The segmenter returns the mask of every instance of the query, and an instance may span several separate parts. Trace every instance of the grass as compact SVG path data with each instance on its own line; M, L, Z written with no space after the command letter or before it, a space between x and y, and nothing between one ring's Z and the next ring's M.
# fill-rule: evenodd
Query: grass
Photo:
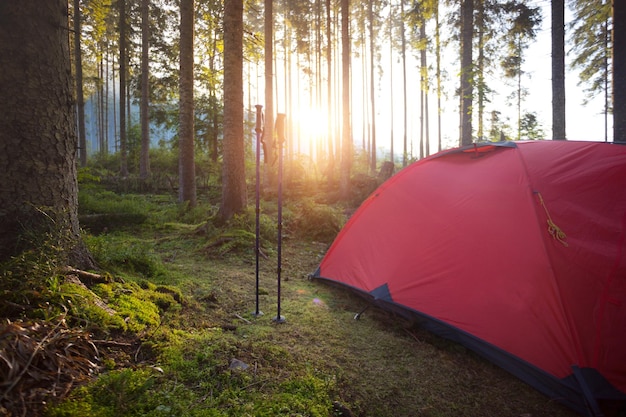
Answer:
M141 213L145 218L141 225L112 224L98 235L86 234L86 241L102 268L111 274L111 281L91 287L90 295L59 285L65 299L86 300L96 296L107 302L119 318L86 316L90 326L103 325L112 340L133 341L131 349L109 355L103 348L101 372L93 381L74 390L64 401L49 404L44 414L51 417L72 416L301 416L322 417L348 415L346 409L360 417L529 416L573 417L573 413L462 347L439 338L394 315L375 308L368 309L358 321L353 317L367 305L362 299L345 290L309 280L341 224L341 211L306 200L286 203L286 236L283 241L281 313L287 321L279 325L271 319L277 315L276 255L272 223L275 205L264 201L264 256L261 260L259 303L263 315L255 317L255 270L252 231L254 217L251 211L222 228L199 221L213 211L208 205L196 209L190 214L166 197L131 195L109 200L105 209L96 210L96 198L89 212ZM237 241L227 250L213 242L221 237Z

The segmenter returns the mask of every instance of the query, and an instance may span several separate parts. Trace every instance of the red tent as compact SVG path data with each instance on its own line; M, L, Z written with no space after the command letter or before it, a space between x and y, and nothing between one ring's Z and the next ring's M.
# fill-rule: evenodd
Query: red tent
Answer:
M600 415L604 400L626 401L626 146L607 143L556 141L486 143L442 152L408 166L377 189L358 209L336 239L313 276L344 284L368 295L377 303L420 317L425 327L471 348L553 398L583 414Z

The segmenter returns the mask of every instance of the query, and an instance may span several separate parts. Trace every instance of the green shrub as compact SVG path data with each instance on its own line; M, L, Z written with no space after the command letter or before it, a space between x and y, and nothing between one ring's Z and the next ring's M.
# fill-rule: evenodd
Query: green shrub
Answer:
M345 216L339 209L323 204L319 204L310 199L304 199L297 202L292 209L292 213L287 224L289 230L302 238L323 242L331 242L335 237L343 225Z
M149 278L159 277L167 272L161 260L156 254L149 244L139 239L113 235L99 236L84 235L85 243L99 265L104 269L113 272L126 272L143 276Z
M235 215L226 225L218 226L214 224L213 233L210 233L206 248L209 252L221 256L229 253L254 252L256 237L256 225L255 208L249 207L241 214ZM277 226L274 219L262 212L259 217L259 229L260 247L266 253L271 251L272 245L276 240L277 232Z

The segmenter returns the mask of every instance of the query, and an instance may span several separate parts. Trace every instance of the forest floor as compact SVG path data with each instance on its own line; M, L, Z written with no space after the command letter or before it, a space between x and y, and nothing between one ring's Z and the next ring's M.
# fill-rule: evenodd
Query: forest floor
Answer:
M153 323L140 327L141 317L132 315L141 308L134 304L124 321L129 327L135 320L138 331L109 331L110 344L97 344L103 365L90 383L74 389L66 400L48 407L45 416L237 416L482 417L573 417L574 413L458 344L439 338L404 319L374 307L366 309L357 321L354 316L369 306L365 300L347 290L308 278L317 268L332 239L321 240L290 232L289 224L295 224L302 212L296 213L299 202L290 203L282 254L280 313L285 319L281 324L273 320L278 315L277 252L272 243L264 239L259 276L259 308L264 314L257 316L255 259L250 230L208 228L200 223L167 220L161 210L177 210L173 197L122 196L122 200L152 211L147 220L135 216L130 223L86 234L87 244L112 283L95 285L92 290L119 312L130 290L162 288L176 296L177 303L162 305ZM109 194L97 196L98 204L119 198ZM128 346L116 352L114 346ZM136 203L147 198L150 204ZM84 207L92 204L82 198ZM266 216L263 227L270 222Z
M308 275L315 271L328 245L318 242L286 239L283 249L281 292L281 314L286 320L279 325L273 321L277 315L277 290L276 255L261 260L260 289L260 310L265 314L255 318L255 267L253 258L227 257L220 259L205 258L201 253L187 253L181 248L162 249L162 255L171 259L170 267L179 271L184 278L177 283L202 306L199 310L189 311L183 322L201 332L215 328L230 329L240 348L223 359L238 359L251 366L245 371L254 374L261 367L265 368L264 377L255 377L258 389L263 389L265 377L280 386L280 381L290 379L289 372L309 372L333 387L324 394L332 396L331 401L342 404L357 417L433 417L437 416L506 417L575 416L571 411L552 401L512 376L459 345L443 340L399 317L374 307L367 309L357 321L354 316L368 306L366 301L344 289L308 279ZM310 410L286 407L272 415L306 416L316 414ZM343 415L336 408L325 415ZM266 349L277 353L264 357Z

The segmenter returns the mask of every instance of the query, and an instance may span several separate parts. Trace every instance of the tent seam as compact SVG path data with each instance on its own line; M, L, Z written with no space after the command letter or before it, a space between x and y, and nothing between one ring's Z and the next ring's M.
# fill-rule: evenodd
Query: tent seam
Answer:
M517 154L523 169L527 184L530 190L530 198L537 222L536 222L541 243L542 243L544 256L550 266L550 275L555 286L558 292L558 298L560 310L562 315L567 318L566 322L566 326L569 334L570 340L580 341L580 337L572 326L571 322L564 306L563 297L563 293L555 272L550 254L547 247L545 232L540 225L544 223L538 207L541 202L538 202L538 196L541 192L535 188L534 183L531 178L526 160L520 147L517 147ZM576 351L577 361L584 357L580 349L580 343L574 343L573 346L576 346ZM579 364L570 364L574 366Z

